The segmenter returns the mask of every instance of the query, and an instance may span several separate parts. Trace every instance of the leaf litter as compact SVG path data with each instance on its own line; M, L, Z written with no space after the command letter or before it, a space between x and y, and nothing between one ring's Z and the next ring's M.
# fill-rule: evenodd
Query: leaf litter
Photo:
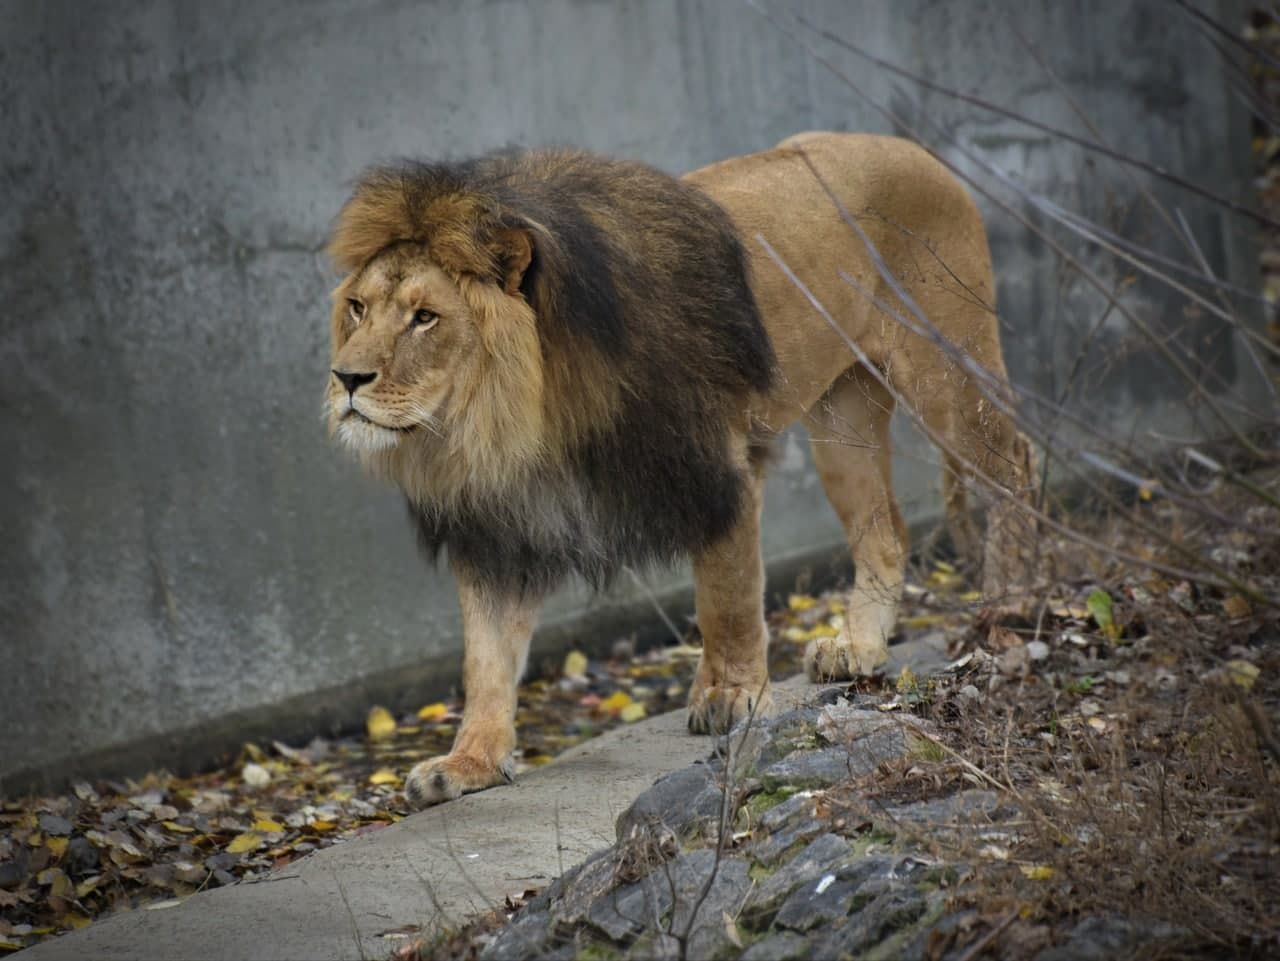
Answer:
M157 770L136 778L78 782L66 793L0 801L0 952L17 950L89 923L115 911L169 906L201 890L261 878L316 850L387 827L413 811L403 793L403 777L416 762L448 751L461 718L462 700L455 696L398 716L379 704L369 707L363 730L335 738L317 736L304 745L245 743L231 764L186 778ZM592 645L568 652L561 662L542 665L541 675L520 687L517 772L546 764L562 752L612 728L683 707L701 650L696 628L691 626L681 642L636 653L631 638L616 641L605 658L592 656ZM799 592L780 598L770 616L770 669L774 679L798 673L807 640L837 634L845 608L838 595ZM954 594L949 565L938 571L943 589L914 588L903 610L907 633L946 624L963 626L975 606Z

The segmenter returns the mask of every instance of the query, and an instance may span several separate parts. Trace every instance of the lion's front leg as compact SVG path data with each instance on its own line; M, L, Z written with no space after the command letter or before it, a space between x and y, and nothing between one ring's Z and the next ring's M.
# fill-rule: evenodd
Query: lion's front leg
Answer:
M749 714L764 718L773 712L767 661L768 636L764 621L763 597L764 577L760 546L760 519L763 478L752 477L745 491L741 520L725 539L693 557L698 622L703 638L703 652L690 693L688 707L688 728L695 733L724 732Z
M465 701L462 721L450 753L421 762L411 770L406 781L406 795L415 806L423 807L514 780L516 689L525 664L539 603L525 599L504 598L478 586L472 578L455 566L462 612L465 650L463 673Z

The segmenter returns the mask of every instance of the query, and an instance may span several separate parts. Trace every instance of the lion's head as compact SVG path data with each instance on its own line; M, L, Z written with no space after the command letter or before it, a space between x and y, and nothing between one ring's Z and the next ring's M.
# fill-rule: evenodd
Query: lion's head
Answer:
M330 433L377 473L387 475L411 493L426 484L436 499L464 483L498 486L513 474L536 463L547 444L543 396L543 366L533 309L522 286L533 257L532 225L502 223L473 199L446 194L429 203L411 193L414 182L394 171L378 171L365 178L341 214L330 244L331 256L348 274L334 292L331 325L331 376L326 397Z

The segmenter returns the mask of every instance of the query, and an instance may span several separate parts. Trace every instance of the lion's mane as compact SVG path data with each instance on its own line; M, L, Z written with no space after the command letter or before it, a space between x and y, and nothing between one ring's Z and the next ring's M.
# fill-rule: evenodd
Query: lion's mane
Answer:
M443 547L470 575L505 591L544 592L572 571L601 586L624 565L666 561L714 542L730 530L740 511L746 466L731 450L730 423L741 423L752 394L772 387L774 356L752 294L747 257L729 216L699 190L648 167L566 150L503 152L455 164L408 162L367 171L339 216L328 248L337 267L351 274L395 244L416 243L453 278L475 307L495 314L482 366L453 392L444 438L419 429L384 467L405 492L424 548L434 557ZM501 294L504 238L514 229L532 239L533 256L515 292Z

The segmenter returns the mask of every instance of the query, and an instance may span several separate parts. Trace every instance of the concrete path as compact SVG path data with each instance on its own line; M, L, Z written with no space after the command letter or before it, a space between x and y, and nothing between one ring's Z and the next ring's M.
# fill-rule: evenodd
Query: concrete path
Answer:
M418 813L386 828L315 853L264 879L199 893L174 906L115 914L89 927L19 952L24 961L103 959L246 959L385 959L403 940L387 936L415 925L425 934L443 926L454 926L528 887L541 887L592 852L613 842L615 817L660 776L709 755L710 740L687 734L682 710L614 730L566 752L553 763L525 773L511 786L471 795ZM890 670L908 662L920 673L939 663L938 642L923 641L895 648ZM813 693L814 688L798 676L775 686L775 698L783 710Z

